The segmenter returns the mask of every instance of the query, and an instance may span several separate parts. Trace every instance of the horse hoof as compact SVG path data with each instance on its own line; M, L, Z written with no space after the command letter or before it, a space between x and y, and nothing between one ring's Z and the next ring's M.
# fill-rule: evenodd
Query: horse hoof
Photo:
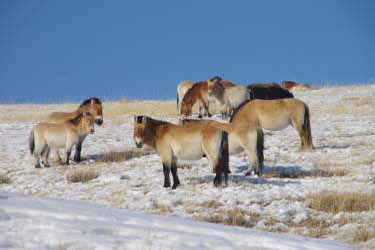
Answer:
M46 168L50 168L52 166L48 164L45 164L44 167Z
M35 168L41 168L41 166L42 165L39 164L35 165Z
M169 188L170 186L170 184L164 184L163 188L164 187L165 188Z

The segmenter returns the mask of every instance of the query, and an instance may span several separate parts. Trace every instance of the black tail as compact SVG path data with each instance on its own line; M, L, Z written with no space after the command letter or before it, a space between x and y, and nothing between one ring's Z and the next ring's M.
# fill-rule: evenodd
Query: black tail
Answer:
M176 98L177 110L179 113L179 96L177 92Z
M310 149L314 149L313 145L311 132L310 117L309 109L307 105L305 103L304 125L303 123L304 136L305 144L307 143L308 144L304 146L310 147L308 148Z
M257 174L262 175L263 169L264 153L263 155L264 147L264 135L261 127L259 125L257 128L257 151L258 161L259 167L258 165L259 173Z
M35 143L34 135L34 131L32 130L30 134L29 141L29 146L31 155L32 154L34 153Z
M224 173L225 186L226 184L227 186L228 178L228 174L230 173L229 162L229 152L228 137L228 133L224 131L222 131L221 143L220 148L220 167Z

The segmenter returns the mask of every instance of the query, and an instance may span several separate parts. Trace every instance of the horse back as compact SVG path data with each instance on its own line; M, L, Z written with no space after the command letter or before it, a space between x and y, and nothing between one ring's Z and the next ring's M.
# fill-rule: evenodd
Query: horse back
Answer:
M77 114L75 113L77 112L52 112L47 118L47 122L54 123L63 123L70 120L75 118Z

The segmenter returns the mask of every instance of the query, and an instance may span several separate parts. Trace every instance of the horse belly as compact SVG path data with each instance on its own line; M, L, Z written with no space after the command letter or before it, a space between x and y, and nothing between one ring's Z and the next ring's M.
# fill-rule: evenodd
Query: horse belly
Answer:
M177 143L172 147L174 154L178 159L187 160L197 160L201 159L204 153L202 147L202 143L200 139L196 140L192 137L191 140L184 140L179 143Z
M260 116L259 119L261 127L268 130L276 131L284 129L289 125L290 125L290 118L285 116L280 116L274 115L276 116Z
M64 134L59 134L47 133L46 136L46 140L49 147L54 148L64 148L66 144L66 135Z

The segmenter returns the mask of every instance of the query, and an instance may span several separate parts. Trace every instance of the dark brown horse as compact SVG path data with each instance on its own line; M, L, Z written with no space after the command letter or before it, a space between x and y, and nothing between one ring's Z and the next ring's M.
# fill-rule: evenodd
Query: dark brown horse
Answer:
M250 99L272 100L277 99L289 98L293 98L294 97L292 93L286 89L282 88L279 84L275 83L254 83L247 86L250 92Z

